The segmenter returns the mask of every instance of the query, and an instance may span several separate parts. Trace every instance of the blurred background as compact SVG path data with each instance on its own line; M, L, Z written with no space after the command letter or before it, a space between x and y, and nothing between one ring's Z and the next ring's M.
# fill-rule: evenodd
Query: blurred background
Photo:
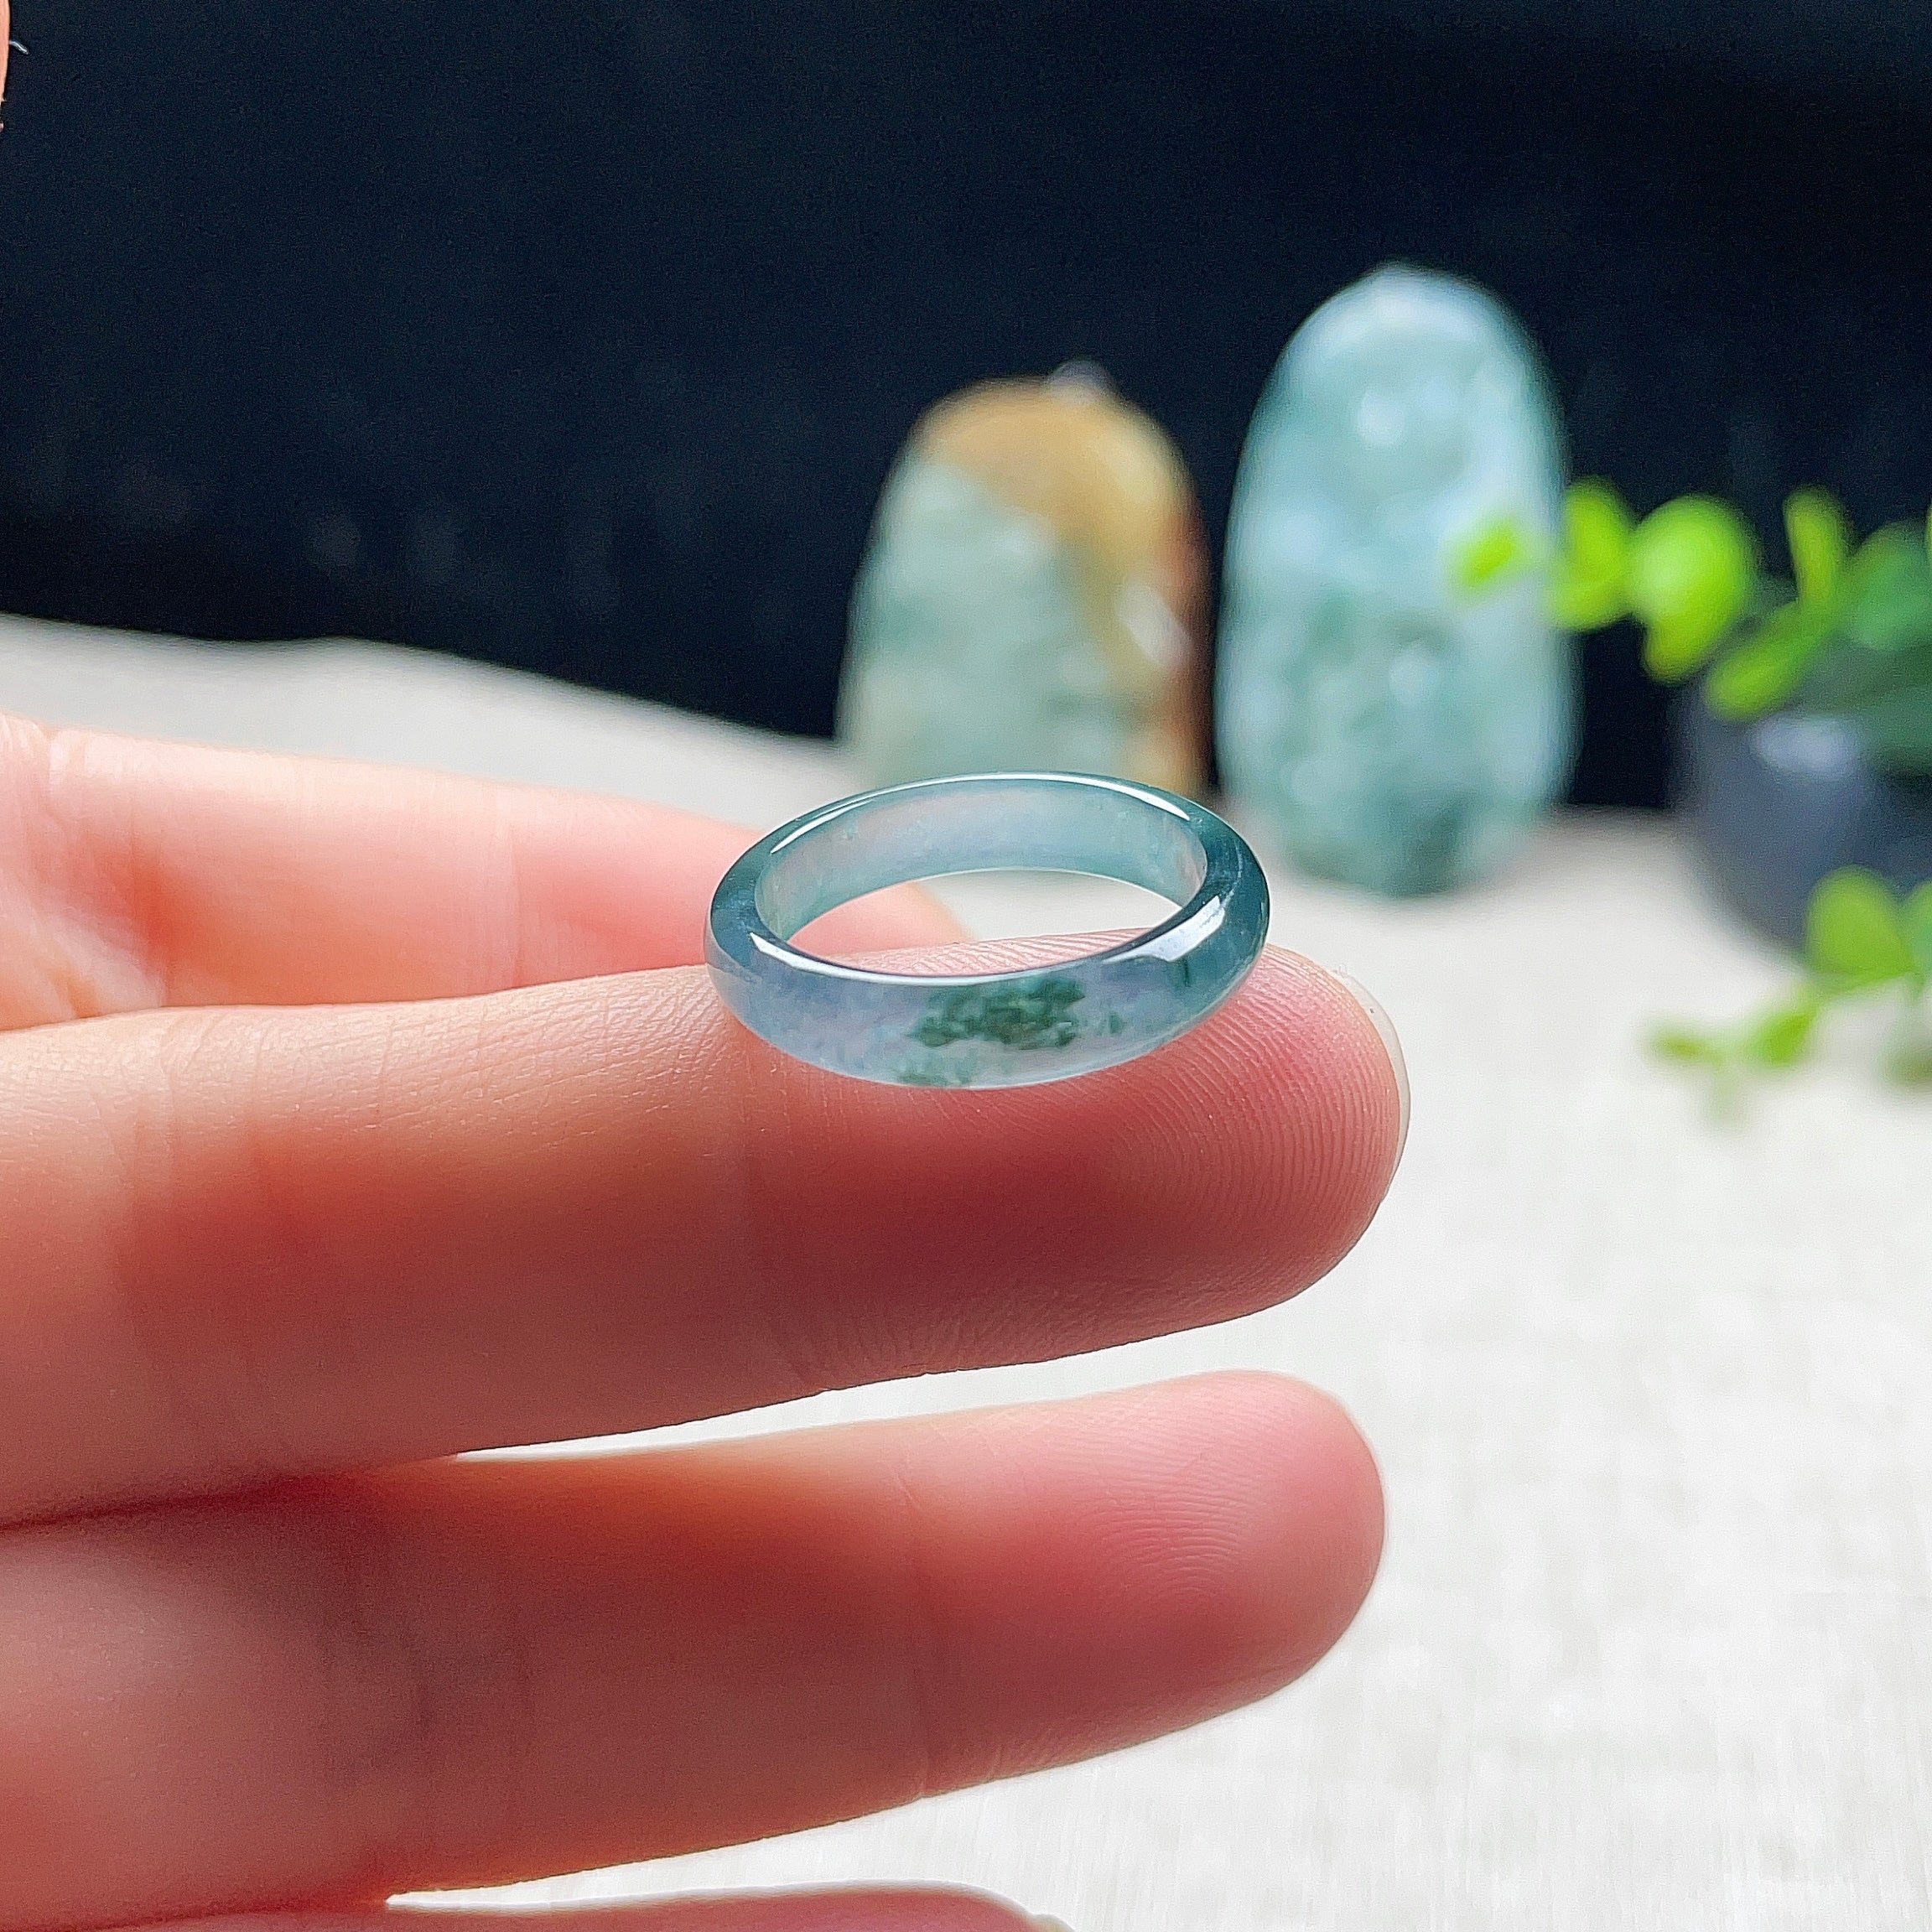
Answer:
M1835 490L1860 529L1923 512L1932 488L1932 22L1921 8L1841 0L1644 0L1613 9L1551 0L1481 0L1439 27L1410 6L1223 0L993 5L947 0L534 0L507 10L444 0L200 0L196 5L23 7L1 158L0 608L226 640L352 634L490 660L799 734L830 731L853 575L891 458L926 405L976 378L1093 358L1173 436L1193 474L1217 558L1244 426L1282 343L1322 298L1392 257L1483 282L1524 321L1551 366L1576 473L1613 475L1639 511L1690 489L1727 496L1773 540L1784 494L1801 482ZM1665 692L1642 678L1628 629L1589 646L1576 801L1649 806L1665 796Z

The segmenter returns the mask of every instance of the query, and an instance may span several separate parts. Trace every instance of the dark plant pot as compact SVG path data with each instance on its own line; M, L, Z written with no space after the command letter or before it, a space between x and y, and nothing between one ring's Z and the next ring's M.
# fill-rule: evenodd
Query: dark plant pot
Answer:
M1742 725L1717 719L1696 693L1686 693L1676 705L1676 805L1718 890L1753 926L1790 946L1802 947L1807 901L1817 880L1838 866L1867 866L1902 891L1932 876L1932 781L1888 777L1867 764L1855 732L1838 720L1782 713Z

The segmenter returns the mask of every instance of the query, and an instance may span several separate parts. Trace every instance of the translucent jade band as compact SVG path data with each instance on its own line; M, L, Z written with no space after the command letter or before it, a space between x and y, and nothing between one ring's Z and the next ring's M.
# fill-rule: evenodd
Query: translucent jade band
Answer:
M1027 1085L1085 1073L1145 1054L1197 1024L1231 995L1252 967L1266 935L1270 900L1261 870L1243 839L1212 812L1162 791L1112 778L1059 773L970 775L893 787L825 806L774 832L746 851L721 881L710 909L706 957L721 997L750 1030L789 1055L852 1077L904 1085L965 1088ZM823 959L792 947L789 938L823 912L877 889L918 879L990 869L1046 869L1095 874L1135 884L1179 903L1179 911L1144 934L1105 950L1040 968L984 974L932 975L877 971Z

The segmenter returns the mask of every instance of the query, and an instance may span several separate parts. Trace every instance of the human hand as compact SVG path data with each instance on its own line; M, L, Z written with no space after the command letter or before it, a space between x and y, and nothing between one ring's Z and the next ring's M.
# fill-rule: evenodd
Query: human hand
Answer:
M1118 1747L1260 1696L1302 1671L1348 1624L1379 1555L1380 1495L1368 1451L1325 1397L1276 1378L1229 1374L1083 1401L630 1453L454 1462L454 1452L637 1430L874 1379L1057 1355L1239 1315L1297 1292L1348 1250L1381 1199L1399 1150L1400 1079L1364 1010L1318 969L1271 952L1228 1007L1160 1054L1080 1081L994 1093L908 1091L839 1079L780 1057L728 1018L696 965L709 890L745 835L657 808L0 723L0 1932L275 1909L317 1928L376 1924L386 1894L644 1858L783 1831ZM625 1932L995 1932L1025 1923L989 1900L907 1892L627 1909ZM847 951L952 937L930 902L906 892L834 915Z

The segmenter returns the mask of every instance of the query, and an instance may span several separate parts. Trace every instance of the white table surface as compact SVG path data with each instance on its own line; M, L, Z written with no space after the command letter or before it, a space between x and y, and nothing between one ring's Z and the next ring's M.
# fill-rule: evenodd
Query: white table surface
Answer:
M1056 1365L906 1383L761 1415L749 1426L1059 1394L1233 1363L1291 1370L1338 1392L1378 1446L1390 1499L1387 1558L1359 1625L1308 1680L1259 1707L1118 1757L787 1840L489 1895L534 1901L862 1878L956 1880L1005 1893L1086 1932L1720 1928L1742 1932L1888 1932L1932 1926L1932 1102L1887 1093L1852 1046L1767 1093L1739 1127L1714 1128L1689 1086L1643 1057L1640 1033L1659 1014L1731 1015L1779 984L1783 969L1710 906L1665 827L1635 818L1571 816L1556 821L1504 879L1463 896L1391 906L1275 874L1276 938L1359 976L1384 997L1407 1041L1415 1108L1405 1166L1378 1224L1333 1276L1291 1306L1224 1327ZM249 650L172 645L0 621L0 704L53 719L604 788L768 823L851 786L834 753L515 676L362 646ZM1107 922L1107 887L975 881L953 897L983 932L1046 930Z

